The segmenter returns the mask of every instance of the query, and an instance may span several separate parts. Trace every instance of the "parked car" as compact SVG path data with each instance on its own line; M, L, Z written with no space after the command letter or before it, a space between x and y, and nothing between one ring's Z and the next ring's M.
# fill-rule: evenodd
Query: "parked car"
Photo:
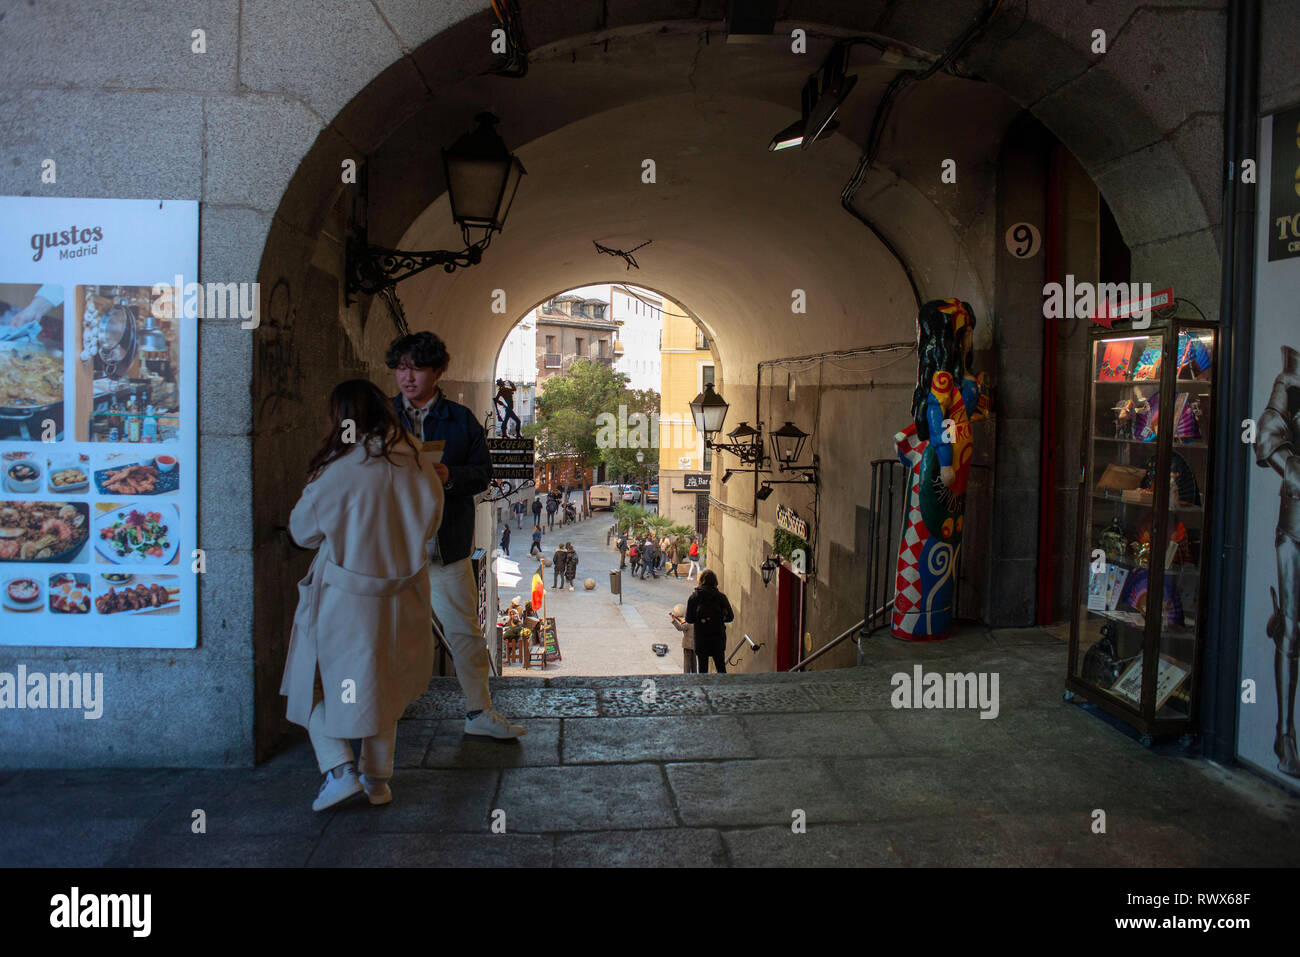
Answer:
M641 490L639 486L633 485L624 485L622 493L622 501L632 503L640 503L641 499Z
M647 502L657 504L659 500L659 489L658 485L652 485L647 492Z
M589 500L591 509L613 509L620 497L618 488L606 485L594 485L589 490Z

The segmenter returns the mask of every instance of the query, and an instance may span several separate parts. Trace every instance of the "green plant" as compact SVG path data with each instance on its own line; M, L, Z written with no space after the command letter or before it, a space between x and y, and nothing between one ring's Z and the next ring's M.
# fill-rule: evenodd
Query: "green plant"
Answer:
M807 562L808 557L811 553L809 544L803 539L781 528L777 528L774 532L773 541L773 549L777 554L793 564L801 565ZM796 561L795 551L802 551L804 556L803 563Z

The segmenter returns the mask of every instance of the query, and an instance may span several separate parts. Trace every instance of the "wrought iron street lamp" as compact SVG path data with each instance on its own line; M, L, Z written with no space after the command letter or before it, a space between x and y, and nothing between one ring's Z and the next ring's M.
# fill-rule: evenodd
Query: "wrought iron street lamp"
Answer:
M780 566L773 556L767 556L760 567L760 570L764 586L767 587L771 581L774 571Z
M763 450L761 430L750 427L747 422L741 422L728 436L733 440L728 443L715 442L712 436L720 432L729 408L728 403L715 391L712 383L706 383L702 392L689 404L696 428L704 437L705 446L710 449L735 455L745 464L761 464L765 457Z
M453 219L461 228L464 250L401 251L368 244L365 227L357 227L346 245L346 279L349 298L357 292L371 295L385 292L397 283L432 266L441 266L448 272L479 263L494 233L502 230L521 178L526 172L517 156L511 154L493 127L499 121L495 115L486 112L476 115L477 127L459 138L454 145L441 151ZM471 241L471 230L482 230L482 235Z

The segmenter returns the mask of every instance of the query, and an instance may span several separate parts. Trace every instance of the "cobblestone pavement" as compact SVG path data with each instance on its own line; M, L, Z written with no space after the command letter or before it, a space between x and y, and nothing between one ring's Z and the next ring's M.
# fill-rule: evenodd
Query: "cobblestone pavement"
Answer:
M517 743L463 737L462 699L453 679L436 679L399 725L393 804L375 809L358 799L320 815L309 810L320 779L306 739L253 770L0 771L0 865L190 865L831 866L1300 865L1300 801L1247 773L1146 749L1095 715L1061 699L1065 645L1042 630L970 630L936 645L910 645L881 636L866 643L867 666L800 675L654 676L654 696L640 676L496 678L496 705L529 728ZM994 671L1000 675L1000 713L993 721L972 710L894 710L890 677L917 664L930 671ZM206 811L207 834L190 833L195 808ZM1106 834L1093 833L1094 810L1105 810ZM493 811L504 811L505 833L492 833ZM802 811L807 833L791 829Z
M562 660L546 664L546 676L645 674L680 674L682 670L681 635L671 625L667 614L674 604L684 603L695 585L685 580L686 564L679 569L683 580L660 578L633 579L628 568L622 576L623 602L610 593L610 570L619 568L619 555L612 545L606 545L607 532L615 520L610 512L597 512L590 518L543 534L544 553L549 561L557 544L572 540L580 560L574 592L552 587L552 568L544 569L548 615L556 618ZM536 566L526 555L532 532L530 525L512 538L511 555L525 574L516 588L500 588L500 598L503 608L517 595L526 602ZM537 666L527 669L513 664L502 669L506 676L543 675ZM656 643L668 644L669 653L661 659L650 648ZM583 589L582 578L593 577L597 587L591 591Z

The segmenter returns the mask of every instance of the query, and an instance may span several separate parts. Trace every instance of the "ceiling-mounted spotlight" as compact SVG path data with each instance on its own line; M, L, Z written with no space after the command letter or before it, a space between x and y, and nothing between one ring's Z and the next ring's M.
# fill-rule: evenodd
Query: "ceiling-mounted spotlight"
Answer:
M774 490L770 484L764 482L758 491L756 491L755 496L757 500L762 501L766 500L772 494Z
M726 484L734 473L734 469L727 469L724 473L721 480L722 484Z
M778 133L769 144L769 151L777 151L803 145L805 130L818 96L818 87L816 74L808 78L801 92L801 118Z
M804 130L804 137L800 147L805 150L829 129L835 114L857 82L857 77L846 74L849 44L837 43L829 53L821 71L821 84ZM815 83L815 77L810 79Z

